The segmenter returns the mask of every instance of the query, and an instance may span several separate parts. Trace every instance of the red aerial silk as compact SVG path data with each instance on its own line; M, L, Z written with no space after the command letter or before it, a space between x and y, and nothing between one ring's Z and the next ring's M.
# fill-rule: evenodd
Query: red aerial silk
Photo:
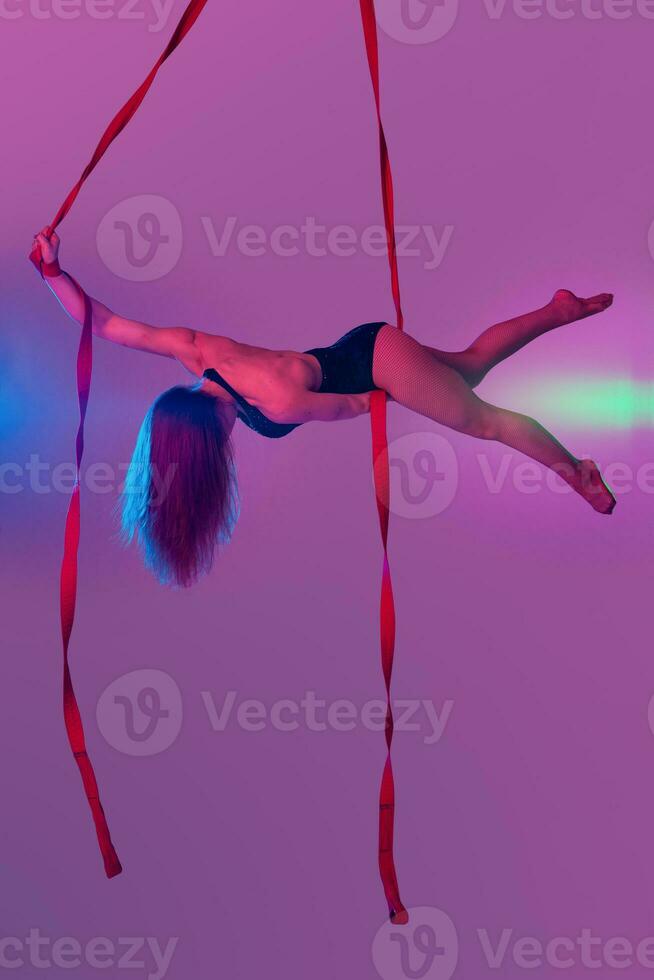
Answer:
M395 801L395 791L391 755L394 724L391 700L391 686L395 641L395 611L388 553L390 482L386 425L386 392L376 390L371 397L371 416L374 480L383 549L383 564L380 609L380 630L382 665L387 697L387 707L385 732L388 751L381 782L379 828L379 869L389 908L391 921L398 924L407 924L409 917L400 897L393 852ZM395 232L393 182L389 154L381 114L378 39L374 0L360 0L367 55L375 100L379 133L382 192L392 293L395 306L398 329L403 329L404 321L401 302Z
M80 417L76 443L77 478L71 498L66 520L60 583L60 607L64 662L63 689L64 720L70 745L80 771L87 799L91 810L107 876L111 878L121 873L122 868L112 842L106 818L100 800L97 782L86 748L83 726L71 679L69 664L69 645L74 622L77 587L77 571L80 530L80 470L84 445L84 425L92 372L92 313L90 300L78 284L73 280L84 301L84 318L77 360L77 382ZM134 116L151 86L159 69L188 33L208 0L191 0L177 26L166 48L143 83L118 112L105 131L82 175L61 206L48 228L48 238L65 217L75 201L85 181L95 168L111 144ZM36 246L29 257L41 274L43 261L40 246Z
M92 320L90 299L73 279L84 303L84 318L77 360L77 382L80 417L76 443L77 477L66 519L60 586L60 605L64 663L63 699L65 724L70 744L79 768L94 822L107 876L113 877L122 871L100 800L96 778L86 749L83 726L71 679L69 664L69 645L74 622L77 587L77 571L80 530L80 470L84 446L84 426L92 372ZM393 734L393 718L390 693L395 639L395 614L387 548L389 516L389 475L386 430L386 394L378 390L371 398L371 416L375 486L384 554L380 614L382 663L387 695L386 739L388 750L380 791L379 866L392 920L400 925L409 920L400 898L393 856L394 784L390 752ZM208 0L190 0L167 46L145 80L111 121L81 176L64 201L48 228L48 237L67 215L85 182L114 140L130 121L142 103L160 68L189 32ZM366 46L378 117L383 200L392 288L399 330L403 328L395 236L392 174L380 110L379 62L374 0L360 0ZM41 249L37 245L29 258L43 275Z

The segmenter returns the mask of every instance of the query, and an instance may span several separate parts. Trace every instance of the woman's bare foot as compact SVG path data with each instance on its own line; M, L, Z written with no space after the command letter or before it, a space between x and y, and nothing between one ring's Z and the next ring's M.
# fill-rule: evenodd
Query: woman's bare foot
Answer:
M569 290L561 289L555 293L550 305L559 325L564 325L602 312L611 306L614 298L613 294L605 293L589 298L580 298Z
M616 500L612 493L605 483L597 466L591 459L579 460L578 471L579 484L577 488L579 493L586 499L597 512L608 515L612 513L616 505Z

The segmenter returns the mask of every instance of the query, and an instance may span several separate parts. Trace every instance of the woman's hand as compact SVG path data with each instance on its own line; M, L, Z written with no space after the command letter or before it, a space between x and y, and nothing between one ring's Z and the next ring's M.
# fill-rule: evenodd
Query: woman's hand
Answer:
M40 246L42 259L44 263L50 264L57 262L60 244L59 237L55 231L51 232L50 237L46 236L49 230L47 227L34 237L34 244Z
M361 413L366 414L370 413L371 407L371 401L374 391L370 391L353 397L361 399ZM386 400L389 404L395 400L387 391L386 396Z
M361 414L366 414L370 412L370 404L372 392L364 392L357 396L360 401L361 409Z

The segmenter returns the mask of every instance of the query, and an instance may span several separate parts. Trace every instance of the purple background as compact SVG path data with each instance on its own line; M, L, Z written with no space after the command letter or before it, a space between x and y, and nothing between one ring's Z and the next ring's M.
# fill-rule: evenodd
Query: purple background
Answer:
M163 591L116 539L115 494L85 493L78 620L73 645L73 671L106 809L126 873L106 883L61 720L57 580L66 495L51 488L2 494L3 751L2 937L126 937L180 937L167 977L375 978L370 945L386 914L376 868L376 800L384 737L361 726L344 732L212 730L200 692L272 703L314 690L318 698L362 703L382 695L376 635L380 553L370 474L368 422L306 427L278 444L237 431L243 514L232 544L209 578L185 594ZM446 911L460 935L459 977L524 976L508 952L501 971L490 971L476 934L576 938L585 926L600 938L653 936L654 740L647 721L654 686L650 634L652 480L622 494L613 520L603 520L579 499L547 491L521 493L509 477L500 494L490 494L476 456L484 451L495 471L506 451L453 434L394 406L389 411L391 436L439 432L454 446L459 468L458 492L444 513L392 518L392 552L398 616L397 696L454 704L441 742L426 746L423 731L399 733L395 755L398 788L397 859L404 902ZM398 223L454 227L440 268L425 270L423 256L400 261L408 331L434 345L459 349L491 323L543 304L557 287L617 293L611 312L548 336L492 374L481 391L489 400L534 413L556 381L651 384L652 218L651 74L654 22L642 15L589 17L571 3L572 19L520 17L510 6L494 19L481 2L467 5L445 38L419 45L381 34L386 124L395 172ZM127 132L116 142L61 229L63 261L91 293L120 311L153 323L214 329L255 344L299 349L331 341L358 322L392 317L386 260L357 251L353 256L211 254L200 219L275 227L315 220L362 230L381 221L375 122L356 2L210 3ZM4 182L0 429L3 460L24 467L32 453L50 467L71 460L75 425L74 360L78 331L65 318L24 259L33 233L49 219L86 159L103 125L154 62L183 7L177 2L162 31L153 31L151 9L140 5L140 19L37 17L27 9L3 23ZM156 392L185 378L176 364L97 343L86 462L127 462L143 414ZM182 731L168 750L140 759L108 745L96 722L97 699L112 681L141 667L167 672L180 688L184 707ZM182 219L181 257L172 272L153 282L131 282L113 272L99 259L95 234L106 212L125 199L152 193L172 201ZM651 411L618 428L579 421L561 409L542 418L577 453L638 469L651 462ZM88 966L50 972L89 977L104 972ZM15 976L43 976L27 959ZM635 962L624 973L644 977L652 971ZM535 975L561 975L547 963Z

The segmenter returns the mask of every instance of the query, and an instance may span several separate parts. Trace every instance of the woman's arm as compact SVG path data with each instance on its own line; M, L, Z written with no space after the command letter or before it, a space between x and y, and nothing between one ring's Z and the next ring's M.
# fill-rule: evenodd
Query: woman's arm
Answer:
M92 311L92 328L95 335L112 342L138 350L159 354L164 356L188 359L195 341L195 332L186 328L159 328L120 316L94 298L89 297ZM84 302L76 286L64 271L57 275L47 275L46 282L68 315L82 325L84 317ZM55 231L49 239L43 231L34 240L40 245L44 263L57 267L60 241Z
M287 406L276 421L288 423L304 423L312 421L334 421L355 418L370 411L370 392L359 394L340 394L312 392L307 390L298 394L294 393Z

